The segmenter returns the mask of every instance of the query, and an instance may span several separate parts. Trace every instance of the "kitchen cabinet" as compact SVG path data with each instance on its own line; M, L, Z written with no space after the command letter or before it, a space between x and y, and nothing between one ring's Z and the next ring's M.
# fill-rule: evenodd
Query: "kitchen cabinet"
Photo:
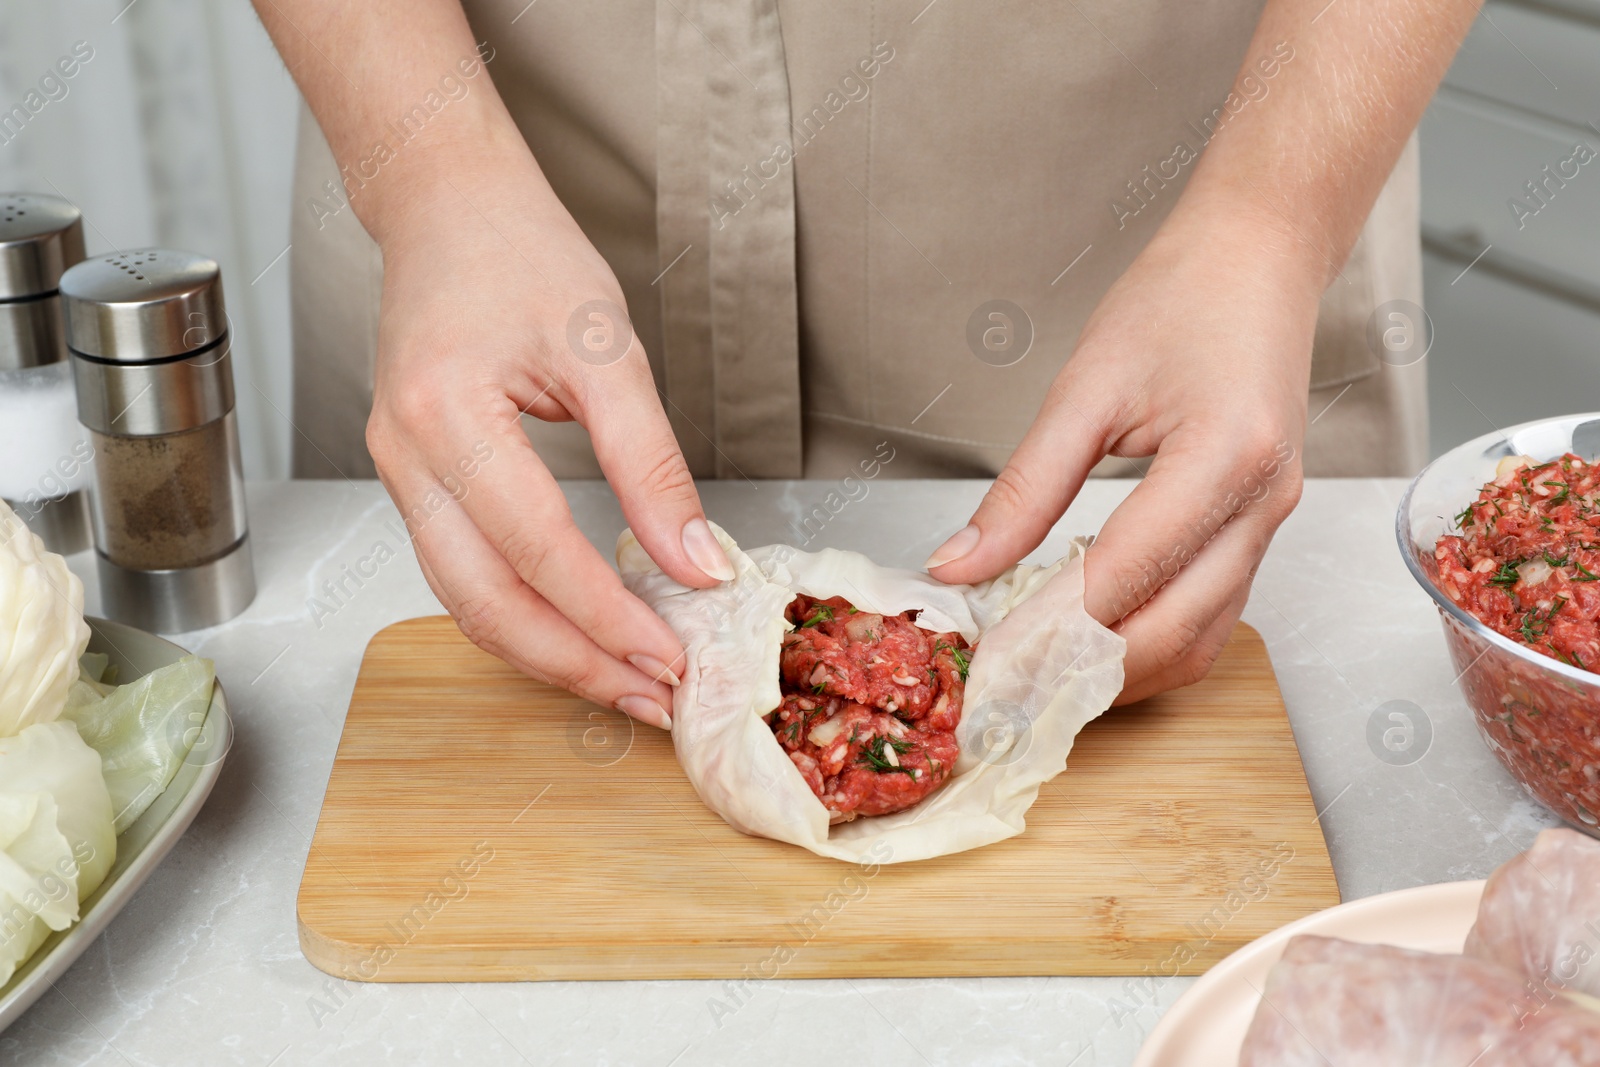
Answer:
M1431 448L1435 454L1489 429L1552 413L1600 408L1600 80L1600 3L1585 0L1499 1L1486 5L1421 124L1425 302L1436 331L1430 358Z

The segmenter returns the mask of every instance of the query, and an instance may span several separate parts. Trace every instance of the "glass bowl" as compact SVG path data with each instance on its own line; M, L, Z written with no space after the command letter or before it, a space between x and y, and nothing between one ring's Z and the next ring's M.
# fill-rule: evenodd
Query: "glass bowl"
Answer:
M1441 535L1455 531L1455 517L1495 475L1500 459L1526 454L1543 463L1570 451L1590 461L1600 458L1600 412L1533 421L1469 441L1438 457L1412 481L1400 503L1395 527L1403 558L1418 584L1432 597L1440 613L1458 684L1490 749L1530 795L1577 828L1600 837L1600 675L1538 653L1504 637L1466 611L1438 589L1434 547Z

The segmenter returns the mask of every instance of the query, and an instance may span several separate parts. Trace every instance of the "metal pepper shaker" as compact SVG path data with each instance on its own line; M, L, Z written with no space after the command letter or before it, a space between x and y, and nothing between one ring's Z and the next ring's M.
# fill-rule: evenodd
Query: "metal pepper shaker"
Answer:
M68 347L72 355L79 419L89 432L96 455L93 518L103 608L110 617L159 632L180 632L217 624L245 610L255 595L235 409L230 336L218 264L207 257L166 249L146 249L96 257L75 266L61 278Z
M79 210L66 200L44 194L0 193L0 457L0 496L52 551L70 555L90 545L88 492L92 454L73 413L72 384L67 366L58 285L63 272L84 258L83 227Z

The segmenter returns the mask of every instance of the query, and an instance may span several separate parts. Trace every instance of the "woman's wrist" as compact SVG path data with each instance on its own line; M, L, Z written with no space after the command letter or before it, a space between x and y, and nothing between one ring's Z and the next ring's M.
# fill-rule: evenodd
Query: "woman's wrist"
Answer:
M1259 279L1260 286L1283 297L1315 306L1342 266L1319 238L1320 228L1312 221L1299 221L1248 183L1190 182L1189 186L1151 243L1169 254L1205 254L1226 265L1225 274L1238 274Z
M451 115L449 128L430 132L432 136L398 144L379 140L353 164L345 162L340 171L353 209L370 235L384 250L410 241L413 234L457 225L484 212L480 201L492 202L501 199L487 190L516 189L520 208L527 208L526 199L537 199L541 190L551 201L555 199L514 124L501 110L500 116L475 111Z

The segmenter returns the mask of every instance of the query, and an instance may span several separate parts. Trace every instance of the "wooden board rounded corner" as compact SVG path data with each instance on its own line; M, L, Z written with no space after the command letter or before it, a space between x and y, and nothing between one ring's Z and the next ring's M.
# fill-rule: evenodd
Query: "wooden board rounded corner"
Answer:
M301 913L300 898L304 893L304 881L297 897L297 912L296 919L298 942L303 955L310 964L333 977L349 981L375 981L379 975L366 978L352 972L353 967L360 959L363 954L360 946L333 938L319 931L307 922Z

